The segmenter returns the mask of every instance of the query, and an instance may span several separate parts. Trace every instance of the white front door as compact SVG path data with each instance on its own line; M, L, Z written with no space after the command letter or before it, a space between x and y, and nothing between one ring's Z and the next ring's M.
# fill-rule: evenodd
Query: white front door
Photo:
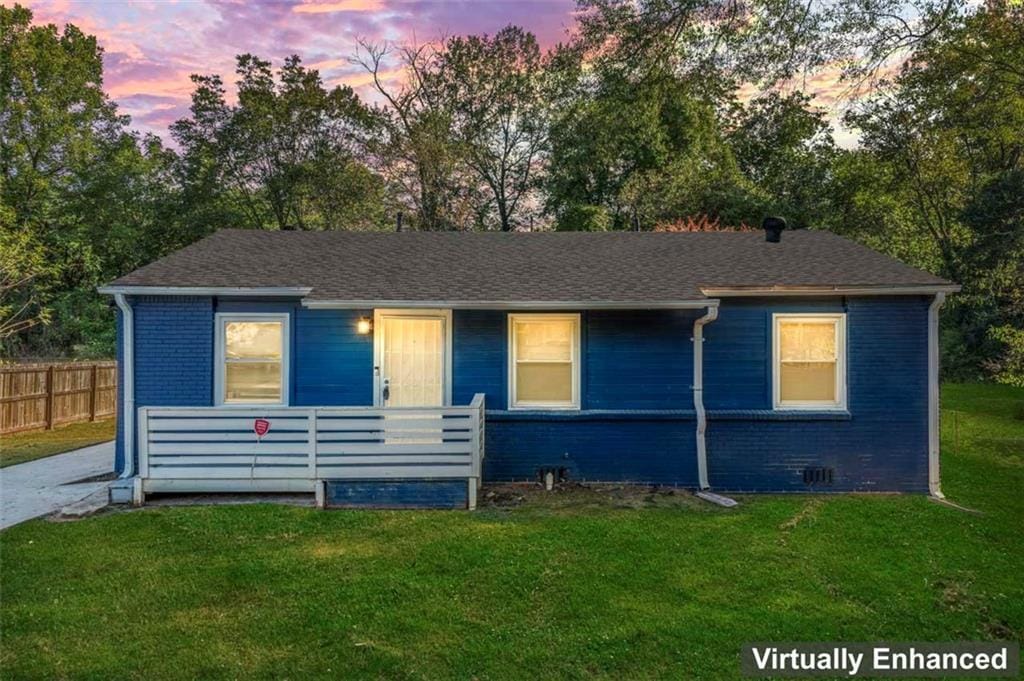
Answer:
M446 380L449 357L448 346L450 315L447 311L377 311L375 324L376 340L375 346L376 388L375 405L387 407L411 407L444 406L448 400Z

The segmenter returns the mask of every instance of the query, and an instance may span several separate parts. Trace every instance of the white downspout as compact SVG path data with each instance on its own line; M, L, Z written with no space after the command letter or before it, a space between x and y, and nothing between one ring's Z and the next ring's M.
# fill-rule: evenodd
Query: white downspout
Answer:
M123 410L121 416L123 423L123 434L124 468L119 478L131 478L134 473L134 336L133 310L123 293L115 293L114 298L116 303L121 312L123 347L122 355L123 397Z
M940 399L939 376L940 359L939 354L939 309L945 301L945 293L936 293L928 311L928 383L929 387L928 408L928 441L929 445L928 472L929 494L939 499L944 499L940 484Z
M705 314L694 322L693 340L693 398L697 421L696 434L696 443L699 485L701 491L710 488L708 477L705 436L706 428L706 414L703 402L703 327L717 318L718 314L717 301L713 305L709 305Z

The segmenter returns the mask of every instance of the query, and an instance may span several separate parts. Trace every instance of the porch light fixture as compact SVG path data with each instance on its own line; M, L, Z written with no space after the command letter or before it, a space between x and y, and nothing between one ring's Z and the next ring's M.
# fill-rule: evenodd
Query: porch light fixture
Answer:
M356 327L357 333L361 335L365 335L369 334L372 330L373 326L371 319L366 317L362 317L358 319Z

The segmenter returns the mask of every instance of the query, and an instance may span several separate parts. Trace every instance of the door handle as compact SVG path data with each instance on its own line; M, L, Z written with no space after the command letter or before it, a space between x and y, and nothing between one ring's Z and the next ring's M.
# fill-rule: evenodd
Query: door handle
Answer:
M387 402L390 397L390 382L388 378L383 379L382 397L382 401Z

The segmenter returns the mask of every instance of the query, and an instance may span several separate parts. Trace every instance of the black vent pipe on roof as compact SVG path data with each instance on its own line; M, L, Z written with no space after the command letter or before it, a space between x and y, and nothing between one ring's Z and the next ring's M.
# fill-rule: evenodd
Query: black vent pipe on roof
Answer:
M766 241L772 243L780 243L782 231L786 229L787 224L784 218L770 216L765 218L762 223L762 228L764 229Z

